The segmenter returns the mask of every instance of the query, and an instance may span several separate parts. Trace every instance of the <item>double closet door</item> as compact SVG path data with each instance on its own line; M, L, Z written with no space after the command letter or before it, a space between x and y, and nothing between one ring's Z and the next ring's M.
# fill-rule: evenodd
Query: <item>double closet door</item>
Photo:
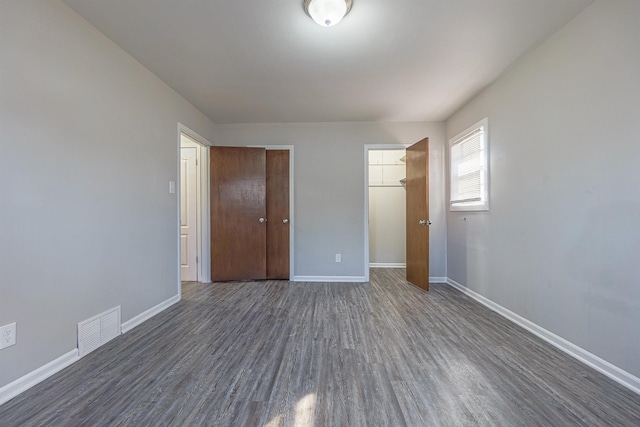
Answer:
M266 150L262 148L227 147L210 147L211 188L211 281L271 279L289 279L290 222L289 217L289 150Z

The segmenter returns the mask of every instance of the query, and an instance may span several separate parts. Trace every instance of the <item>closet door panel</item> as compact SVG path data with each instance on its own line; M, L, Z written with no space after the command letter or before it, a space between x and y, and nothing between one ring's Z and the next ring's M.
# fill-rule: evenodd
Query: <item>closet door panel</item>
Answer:
M274 279L289 279L290 275L290 222L289 215L290 209L289 202L289 150L266 150L266 179L267 191L266 208L268 221L267 226L267 278Z
M211 147L210 156L211 196L210 200L211 212L211 276L213 281L253 279L266 279L266 237L267 233L266 198L266 150L261 148L219 147Z

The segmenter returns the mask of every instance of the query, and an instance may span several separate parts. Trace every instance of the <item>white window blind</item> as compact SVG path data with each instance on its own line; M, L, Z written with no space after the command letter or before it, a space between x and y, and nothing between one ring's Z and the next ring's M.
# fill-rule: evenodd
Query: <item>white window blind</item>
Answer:
M487 169L486 136L486 121L483 121L450 141L451 179L450 201L452 208L474 207L482 209L487 209Z

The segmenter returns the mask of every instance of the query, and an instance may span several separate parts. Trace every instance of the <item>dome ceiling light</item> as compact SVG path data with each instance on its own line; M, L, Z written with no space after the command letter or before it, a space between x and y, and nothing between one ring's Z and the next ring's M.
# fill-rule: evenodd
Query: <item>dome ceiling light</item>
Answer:
M329 27L337 24L348 14L352 6L352 0L304 0L304 11L319 25L325 27Z

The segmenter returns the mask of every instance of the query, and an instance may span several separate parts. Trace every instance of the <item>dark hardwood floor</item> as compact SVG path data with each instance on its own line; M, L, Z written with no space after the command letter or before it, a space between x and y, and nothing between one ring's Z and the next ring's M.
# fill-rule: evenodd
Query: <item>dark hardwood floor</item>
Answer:
M0 426L302 426L640 426L640 397L578 362L448 286L433 284L428 294L404 281L404 270L372 270L370 284L300 283L277 281L214 284L184 283L184 300L0 407Z

